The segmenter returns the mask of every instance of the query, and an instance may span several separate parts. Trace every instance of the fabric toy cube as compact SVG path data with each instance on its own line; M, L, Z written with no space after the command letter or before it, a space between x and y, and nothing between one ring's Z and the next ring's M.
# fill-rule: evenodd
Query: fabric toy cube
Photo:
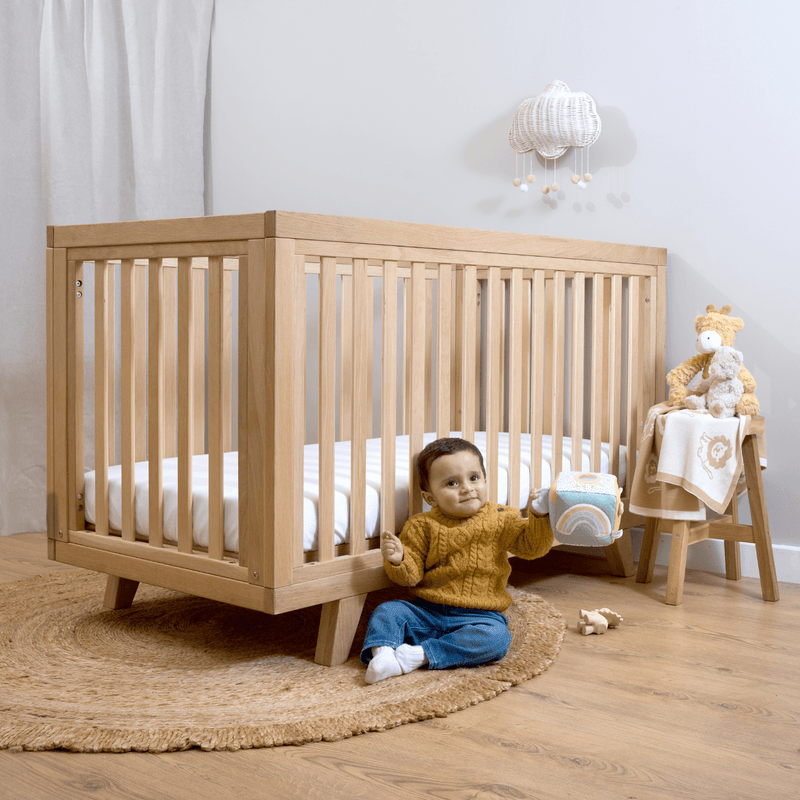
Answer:
M614 474L566 471L560 473L551 487L549 498L550 520L555 539L561 544L580 546L607 546L623 534L619 529L623 507L620 488Z

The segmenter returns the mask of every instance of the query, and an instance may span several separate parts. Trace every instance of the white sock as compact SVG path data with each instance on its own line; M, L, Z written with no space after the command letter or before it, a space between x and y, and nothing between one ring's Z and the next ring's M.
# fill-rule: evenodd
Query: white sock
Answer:
M372 647L372 657L367 668L365 679L368 684L373 684L381 680L403 674L403 670L398 662L393 649L387 646Z
M413 646L406 644L401 644L395 652L395 657L404 674L408 673L419 668L428 663L428 659L422 647L420 646Z

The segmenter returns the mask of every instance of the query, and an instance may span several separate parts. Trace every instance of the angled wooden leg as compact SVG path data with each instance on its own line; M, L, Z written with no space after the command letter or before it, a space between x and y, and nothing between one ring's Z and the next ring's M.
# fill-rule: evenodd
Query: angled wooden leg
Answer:
M627 528L621 537L603 549L613 575L623 577L628 577L633 575L635 571L633 559L630 532Z
M739 542L735 541L725 540L724 545L726 576L727 579L736 581L740 580L742 576L741 569L741 560ZM738 524L738 499L735 492L727 511L731 518L732 524Z
M637 582L648 583L652 581L658 549L659 539L659 518L647 517L636 578Z
M685 521L679 521L674 524L670 552L665 602L670 605L679 605L682 601L689 541L688 543L689 524Z
M780 598L774 563L763 484L755 435L745 436L742 446L744 466L747 483L754 539L763 599L774 602Z
M104 607L111 609L120 609L129 608L132 604L139 582L111 575L108 575L104 600Z
M315 655L315 662L323 665L332 666L340 664L347 660L367 595L361 594L322 604L322 611Z

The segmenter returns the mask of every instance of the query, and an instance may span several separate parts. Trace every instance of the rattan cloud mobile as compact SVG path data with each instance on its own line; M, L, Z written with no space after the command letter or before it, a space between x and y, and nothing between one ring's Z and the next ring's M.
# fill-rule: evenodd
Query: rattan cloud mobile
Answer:
M584 189L593 176L589 170L588 149L597 139L601 130L601 121L597 113L594 98L583 92L572 92L564 82L555 80L538 96L525 100L516 110L509 133L509 141L512 148L517 154L517 173L513 183L523 191L528 191L528 185L536 180L533 170L534 153L541 155L545 161L545 178L542 193L558 192L559 186L555 179L556 161L571 147L575 149L575 167L571 182ZM548 184L548 165L551 160L555 182ZM526 174L526 183L521 180L519 156L522 156L522 174ZM580 153L580 170L578 163Z

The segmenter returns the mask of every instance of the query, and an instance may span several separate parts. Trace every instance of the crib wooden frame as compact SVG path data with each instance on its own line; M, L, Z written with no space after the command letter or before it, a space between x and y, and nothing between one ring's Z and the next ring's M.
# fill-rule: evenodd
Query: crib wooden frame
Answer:
M48 541L50 559L109 574L106 605L129 606L140 581L275 614L322 604L316 660L330 665L347 659L366 593L388 585L376 541L354 536L350 544L333 545L333 441L350 439L353 475L365 473L365 440L374 434L389 442L402 432L410 436L411 513L423 508L412 465L426 431L472 438L476 429L487 431L489 496L497 496L497 433L509 430L513 457L520 432L532 432L533 483L540 479L541 433L552 433L554 457L559 459L565 439L590 439L590 468L599 469L600 442L610 442L611 470L617 471L621 445L632 456L647 408L663 399L666 274L665 249L426 225L272 211L245 215L50 227L47 232ZM320 443L319 550L302 552L302 448L308 438ZM239 553L226 552L222 535L222 456L235 442L239 455ZM205 452L209 459L209 545L199 549L192 541L191 455ZM84 374L93 364L96 525L86 525L84 513L85 427ZM178 457L178 542L173 545L162 538L162 457ZM132 466L147 458L150 472L150 534L145 540L134 531ZM394 449L383 448L381 528L394 527ZM108 525L107 477L110 464L122 464L122 527L114 532ZM634 574L628 534L606 550L615 574ZM351 530L364 529L364 488L354 481L350 504ZM94 340L83 342L86 314L94 315ZM511 468L510 491L519 491L519 469ZM316 375L311 387L305 371L313 353ZM320 299L307 309L310 280ZM309 342L309 319L318 324L318 339ZM307 431L308 405L316 431ZM642 522L626 514L625 527Z

